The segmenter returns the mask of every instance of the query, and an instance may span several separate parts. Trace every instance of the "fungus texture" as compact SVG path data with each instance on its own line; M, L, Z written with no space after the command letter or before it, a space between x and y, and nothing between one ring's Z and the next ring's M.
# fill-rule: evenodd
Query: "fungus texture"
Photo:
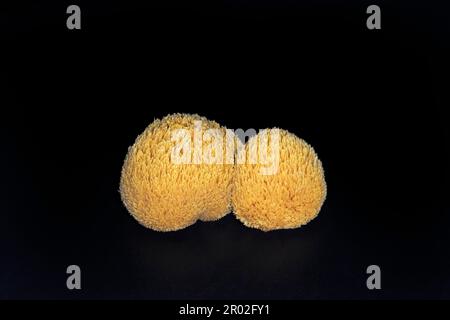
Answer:
M227 130L216 123L198 115L178 114L172 114L150 124L129 149L123 165L120 183L120 191L122 200L126 208L137 221L146 227L159 231L172 231L179 230L194 224L197 220L210 221L219 219L230 212L231 189L234 165L221 163L207 160L215 156L219 159L225 157L223 145L216 144L220 149L210 147L215 139L204 139L204 133L213 128L217 134Z
M317 216L325 199L327 190L322 165L312 147L303 140L285 130L269 129L262 131L267 133L275 130L279 132L278 144L270 144L269 153L276 154L279 150L278 169L272 174L262 174L261 168L267 165L260 159L262 154L258 153L258 162L254 164L248 162L251 145L257 146L257 150L261 149L261 132L249 139L245 147L247 155L247 163L236 165L232 198L234 213L239 220L247 226L265 231L296 228L306 224Z

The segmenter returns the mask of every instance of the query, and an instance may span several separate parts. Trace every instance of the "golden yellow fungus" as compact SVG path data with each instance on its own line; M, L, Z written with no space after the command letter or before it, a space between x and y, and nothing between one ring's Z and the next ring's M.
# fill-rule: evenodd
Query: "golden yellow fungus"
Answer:
M219 150L210 147L214 140L209 133L209 139L205 139L208 129L214 129L218 132L224 134L226 129L216 123L198 115L178 114L172 114L160 120L155 120L136 140L133 146L129 148L122 170L120 185L120 192L123 203L134 218L143 225L156 231L173 231L182 229L194 223L198 220L208 221L217 220L230 212L230 204L233 170L233 164L228 164L223 161L226 157L224 147L219 143L214 146L220 146Z
M260 155L256 164L249 163L250 144L256 145L259 151L261 147L261 131L258 135L251 137L244 148L247 155L247 162L236 166L232 199L233 207L236 217L247 226L266 231L280 229L287 229L300 227L317 216L325 199L327 190L322 165L312 147L300 138L284 130L270 129L265 133L279 130L279 144L271 147L269 154L279 150L278 168L273 174L263 174L261 169L267 167ZM277 150L273 150L276 146Z

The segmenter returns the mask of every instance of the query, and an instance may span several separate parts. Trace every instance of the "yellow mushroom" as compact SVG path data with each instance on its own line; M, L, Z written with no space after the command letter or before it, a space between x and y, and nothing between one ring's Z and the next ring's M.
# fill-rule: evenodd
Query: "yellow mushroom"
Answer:
M241 164L237 163L236 166L232 199L233 207L236 217L247 226L265 231L280 229L288 229L300 227L315 218L318 214L325 199L327 191L322 165L312 147L303 140L285 130L275 129L266 129L249 139L245 146L246 162ZM259 152L267 145L266 154L273 156L263 157L264 153ZM256 155L257 163L251 163L252 155ZM268 171L263 171L271 166L276 170ZM256 150L256 154L251 152Z
M205 135L211 129L220 135L225 133L225 129L215 122L197 115L179 114L172 114L160 120L156 120L140 135L129 149L123 165L120 183L120 191L122 200L126 208L137 221L146 227L159 231L172 231L179 230L194 224L197 220L208 221L217 220L229 213L231 208L231 196L232 180L234 167L233 163L227 163L224 144L214 144L210 134L208 140Z

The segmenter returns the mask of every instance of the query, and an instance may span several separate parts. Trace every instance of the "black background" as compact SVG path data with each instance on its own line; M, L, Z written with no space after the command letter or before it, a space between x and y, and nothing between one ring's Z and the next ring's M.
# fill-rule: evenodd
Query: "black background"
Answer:
M1 31L4 55L1 74L2 110L1 124L0 235L0 299L119 299L335 299L450 298L449 253L449 129L446 110L449 106L448 87L449 21L447 7L429 2L373 2L283 1L166 2L162 3L114 2L78 2L82 11L82 30L67 31L65 11L70 2L2 5ZM215 223L199 223L175 233L159 233L143 228L131 218L121 203L118 191L120 171L127 149L150 122L173 112L198 113L233 129L280 127L295 133L313 145L324 164L329 194L319 217L300 229L265 233L245 227L230 215ZM382 267L382 290L370 291L366 288L366 267L374 263ZM82 268L82 291L66 290L66 268L73 263ZM366 7L377 3L382 9L382 31L366 29Z

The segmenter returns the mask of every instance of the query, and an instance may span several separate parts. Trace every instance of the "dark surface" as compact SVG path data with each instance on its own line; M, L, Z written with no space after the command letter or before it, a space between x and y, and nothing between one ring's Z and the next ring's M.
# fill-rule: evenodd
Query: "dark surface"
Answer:
M371 3L339 5L323 1L298 4L293 2L236 4L229 1L218 5L173 3L151 8L149 4L80 4L82 11L82 31L65 30L66 3L6 8L2 21L6 55L1 76L2 86L0 212L0 298L134 298L223 299L430 298L450 298L449 217L450 138L448 120L448 58L449 20L443 7L414 3L391 5L382 2L382 31L367 31L365 8ZM128 147L153 119L175 112L199 113L230 128L257 129L276 126L292 131L313 145L324 164L329 195L318 218L300 229L265 233L245 227L230 215L215 223L200 223L175 233L159 233L143 228L131 218L121 203L118 191L120 171ZM82 291L66 290L66 266L76 264L82 268ZM382 269L382 291L366 290L366 268L375 263Z

